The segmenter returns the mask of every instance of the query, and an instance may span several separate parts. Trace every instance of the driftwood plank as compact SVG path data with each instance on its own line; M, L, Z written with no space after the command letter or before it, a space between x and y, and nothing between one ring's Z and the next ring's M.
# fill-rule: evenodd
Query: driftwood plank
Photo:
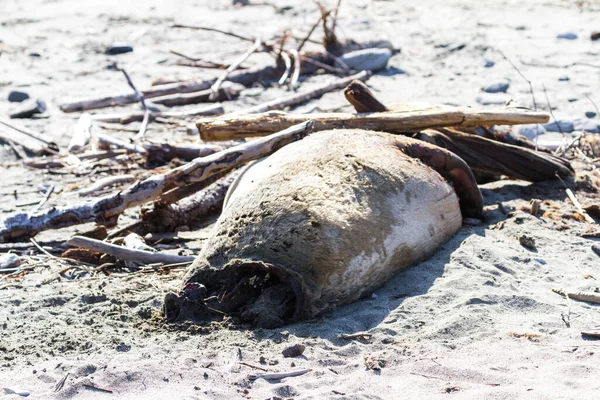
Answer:
M549 117L547 113L513 109L483 110L464 108L452 108L443 109L439 108L402 112L361 113L357 114L345 113L318 113L307 115L273 111L259 114L226 116L219 118L205 118L197 120L197 125L201 138L205 141L233 140L249 137L263 136L308 120L314 121L316 131L331 129L349 128L375 130L397 133L416 132L424 129L451 126L462 127L466 126L544 123L548 121Z

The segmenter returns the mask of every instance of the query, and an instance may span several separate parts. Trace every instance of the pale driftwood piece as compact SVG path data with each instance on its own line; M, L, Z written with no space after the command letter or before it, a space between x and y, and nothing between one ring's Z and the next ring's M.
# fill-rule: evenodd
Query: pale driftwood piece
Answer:
M31 158L24 161L24 165L34 168L60 168L71 164L66 156L52 156L50 157L45 157ZM112 150L108 151L101 151L89 152L77 155L77 159L81 161L96 160L100 160L126 154L127 150Z
M91 139L92 119L91 115L88 113L83 113L78 120L73 130L73 134L68 147L68 151L71 153L78 153L84 150L85 146L88 144Z
M125 175L109 176L95 181L92 185L87 188L78 191L77 194L80 196L88 196L108 186L117 184L131 182L136 178L132 175L128 174L129 175Z
M211 87L211 92L210 99L214 101L217 97L217 95L221 85L230 74L234 71L251 55L260 49L263 45L261 40L257 38L252 46L243 54L230 65L226 70L215 82Z
M81 236L75 236L66 242L69 246L80 247L107 254L111 255L119 259L126 261L130 261L143 264L149 264L162 263L166 264L191 263L196 258L191 256L181 256L149 251L129 249L125 247L120 246Z
M485 110L454 108L401 112L361 113L357 114L345 113L318 113L307 115L272 111L260 114L227 116L219 118L206 118L197 120L197 125L201 138L205 141L235 140L250 137L263 136L308 120L313 120L317 131L332 129L348 128L385 131L392 133L402 133L417 132L423 129L450 126L475 126L483 124L496 125L524 124L529 123L543 123L548 121L547 113L513 109Z
M47 154L54 154L58 153L59 149L57 145L50 138L43 134L34 132L11 121L3 117L0 117L0 125L2 125L4 129L0 130L0 139L5 137L9 140L21 146L32 153L37 155L46 153Z
M182 118L199 116L220 115L224 113L223 107L219 104L210 104L212 105L182 111L150 112L149 119L153 120L160 117L163 118ZM113 123L128 124L132 122L138 122L144 120L146 113L144 112L137 112L133 113L103 114L96 114L91 117L95 121Z
M593 292L569 292L562 289L552 289L553 292L570 299L587 302L591 303L600 304L600 294Z
M588 223L595 224L595 220L591 218L588 213L584 210L574 194L571 190L567 188L566 193L569 198L574 205L577 210L579 214L581 214Z
M15 268L20 266L21 264L21 259L15 254L7 253L9 254L4 254L0 255L0 272L7 272L2 270L5 270Z
M87 222L95 222L103 224L107 222L114 223L115 218L126 209L149 202L156 199L167 191L175 187L202 181L220 172L238 167L250 161L267 156L283 146L306 136L312 130L313 124L311 120L262 139L242 144L205 157L198 158L189 163L161 174L157 174L133 185L125 190L114 193L89 202L53 208L37 213L19 213L11 215L0 221L0 242L4 242L21 237L33 236L41 231L75 225Z
M308 369L303 369L299 370L286 372L273 373L253 374L249 375L250 380L262 379L269 380L278 380L289 377L293 377L303 375L311 371Z
M230 82L224 82L221 86L214 101L209 99L211 93L210 89L202 91L185 94L165 96L152 99L152 103L164 105L169 107L201 103L212 101L217 102L236 99L245 88L243 85Z
M291 51L290 49L290 55L292 59L293 57L294 63L293 73L290 82L290 89L293 90L297 87L300 74L301 70L301 65L300 56L297 50L296 49L292 49Z
M264 112L272 110L280 110L286 107L300 104L329 92L340 89L346 86L354 80L359 80L363 81L368 79L371 75L370 71L363 71L359 73L345 78L339 78L308 91L291 95L283 98L275 99L271 101L251 107L240 112L240 114L252 114Z
M278 82L279 85L283 85L286 81L288 78L291 71L292 66L290 56L284 51L280 52L280 56L284 63L285 69L285 70L283 74Z
M13 147L13 149L17 149L19 147L24 150L31 154L40 155L46 153L44 144L41 143L25 135L21 135L17 137L11 133L7 132L0 126L0 141L4 141ZM20 158L27 158L27 154L20 154L23 152L19 149L20 150L15 150Z

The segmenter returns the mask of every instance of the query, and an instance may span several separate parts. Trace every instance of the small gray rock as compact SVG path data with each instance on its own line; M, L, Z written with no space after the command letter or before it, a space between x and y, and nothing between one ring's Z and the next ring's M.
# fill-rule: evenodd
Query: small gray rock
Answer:
M589 118L593 118L598 114L594 111L586 111L585 114L586 117Z
M523 125L518 126L518 133L521 135L526 137L530 139L535 139L536 135L542 135L546 133L546 130L543 125L539 124L527 124Z
M489 59L485 58L482 61L482 63L483 67L488 68L494 67L495 63L495 62Z
M569 81L570 79L570 77L566 75L562 75L558 77L558 80L561 81Z
M574 40L578 38L577 34L573 32L565 32L557 35L557 39Z
M574 123L572 119L567 117L560 117L555 114L556 121L552 120L550 122L543 125L547 131L560 132L567 132L569 133L575 130Z
M498 81L492 82L486 85L482 88L483 91L487 93L505 93L508 89L510 85L509 81L504 80L500 80Z
M14 111L10 113L10 118L30 118L36 114L40 114L46 112L46 105L44 101L37 99L30 99L20 104L19 108L15 109Z
M367 49L353 51L345 54L340 57L340 60L346 64L351 69L359 71L366 70L370 70L374 72L380 70L385 69L390 58L392 57L393 53L389 48L369 48ZM336 63L337 68L341 67L340 63Z
M105 54L110 55L116 55L128 53L133 51L133 47L125 43L114 43L107 48L106 47Z
M477 96L476 100L479 104L486 105L504 105L511 98L503 93L481 93Z
M575 130L585 131L591 133L600 133L600 127L599 122L591 119L586 118L582 118L580 119L576 119L574 122L574 126Z
M8 101L11 102L22 102L28 99L29 99L30 96L25 92L14 90L9 93L8 97Z

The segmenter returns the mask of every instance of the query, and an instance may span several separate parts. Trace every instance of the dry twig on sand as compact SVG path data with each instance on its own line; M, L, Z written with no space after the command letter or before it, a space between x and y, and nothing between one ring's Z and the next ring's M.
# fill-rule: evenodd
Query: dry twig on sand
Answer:
M249 379L252 380L260 379L261 378L267 380L278 380L289 377L293 377L302 375L311 371L308 369L303 369L294 371L287 372L271 373L257 374L253 374L249 375Z

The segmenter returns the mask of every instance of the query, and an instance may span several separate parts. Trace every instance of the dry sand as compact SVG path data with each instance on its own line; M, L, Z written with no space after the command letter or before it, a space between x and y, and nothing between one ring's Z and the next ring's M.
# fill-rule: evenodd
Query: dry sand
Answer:
M225 398L364 399L434 398L489 399L597 399L600 395L598 344L582 338L579 332L599 328L600 312L597 306L562 298L550 289L599 290L600 258L579 234L592 228L587 223L560 216L574 211L560 182L533 184L508 180L482 185L487 221L482 226L465 226L429 260L400 274L370 297L312 320L269 331L217 328L164 329L153 316L159 311L165 293L180 284L180 273L86 277L73 280L55 279L63 266L52 260L41 263L22 279L0 281L0 388L26 389L34 399L221 399ZM600 30L597 2L519 2L422 1L418 2L382 1L345 1L340 16L340 35L357 39L386 37L403 50L391 60L389 69L368 82L387 102L420 101L473 106L480 86L498 79L510 80L509 95L525 105L532 103L528 85L495 49L502 49L533 82L539 107L545 108L542 81L556 110L579 117L594 108L585 96L597 97L600 81L599 69L581 64L559 69L555 67L575 62L599 65L600 43L588 40L592 30ZM159 1L63 1L3 0L1 8L0 98L16 87L47 100L50 118L24 121L25 125L54 137L61 146L67 145L76 116L61 113L56 106L66 101L128 91L121 74L103 68L115 60L130 73L139 87L148 87L153 78L169 76L204 76L216 74L175 65L170 49L214 59L247 45L214 33L169 29L172 23L208 24L268 38L288 27L303 33L318 17L311 2L286 2L293 8L278 15L270 5L231 9L228 1L163 2ZM48 205L63 203L86 177L56 176L15 166L3 166L0 191L26 191L50 181L61 191ZM577 179L567 182L585 206L598 203L599 178L579 165ZM280 96L284 91L275 87L265 91L258 85L235 103L224 104L230 111ZM309 368L305 375L275 380L249 380L249 374L262 373L256 366L276 373ZM350 110L340 93L330 93L315 102L320 110ZM132 43L135 52L115 57L103 55L104 47L115 40ZM169 131L162 125L151 124L150 137L169 135L180 141L192 141L183 128ZM559 209L553 216L535 217L523 210L532 198L544 199L543 210ZM3 195L0 216L16 210L16 202L37 198L35 193L18 197ZM307 347L302 357L284 358L280 351L299 342ZM65 239L77 229L42 234L45 239ZM535 241L536 250L526 249L518 241L524 234ZM558 40L555 35L569 31L579 34L578 40ZM330 77L309 77L302 86L308 88ZM370 337L348 340L340 335L367 332ZM0 114L6 114L12 105L0 100ZM483 59L495 61L495 67L483 68ZM196 252L201 243L191 243L189 253ZM0 398L22 398L17 395L0 393ZM365 359L381 368L367 369ZM64 384L59 392L54 388L63 377ZM498 202L510 213L501 213ZM258 56L247 63L262 62Z

